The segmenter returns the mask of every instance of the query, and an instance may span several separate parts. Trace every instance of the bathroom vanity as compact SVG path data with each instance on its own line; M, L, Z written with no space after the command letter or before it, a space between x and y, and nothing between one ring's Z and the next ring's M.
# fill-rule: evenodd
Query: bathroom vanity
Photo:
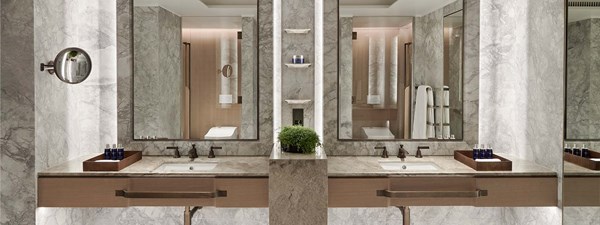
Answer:
M176 159L164 156L147 156L129 167L117 172L83 172L81 162L86 158L76 159L56 167L38 173L38 207L122 207L145 206L202 206L243 208L248 207L269 207L269 159L265 157L221 157L213 159L199 158L192 162L186 158ZM383 159L379 157L358 156L352 157L333 157L327 158L328 196L328 207L377 207L400 206L466 206L489 207L520 206L557 206L557 176L555 172L527 161L513 160L513 171L502 171L480 172L472 169L448 156L429 156L419 159L410 157L404 163L396 158Z
M383 159L376 157L329 157L329 207L377 207L400 206L475 206L479 207L532 206L557 206L557 176L555 172L530 162L514 160L512 171L476 171L455 160L450 156L430 156L423 158L408 158L404 163L396 158ZM401 167L384 169L381 165L394 163ZM433 169L427 167L433 165Z
M38 174L38 207L118 207L141 206L203 206L226 207L268 207L268 157L223 157L216 159L197 159L193 162L186 158L176 159L168 157L157 157L147 156L138 162L118 172L83 172L81 164L82 159L76 159ZM206 168L195 169L190 164ZM172 168L162 169L168 164Z

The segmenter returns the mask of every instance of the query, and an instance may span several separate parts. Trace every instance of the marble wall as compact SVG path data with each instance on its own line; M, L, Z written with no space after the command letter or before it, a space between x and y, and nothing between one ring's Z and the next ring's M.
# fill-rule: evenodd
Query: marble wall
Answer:
M529 160L553 169L560 174L562 170L562 151L564 96L564 1L560 0L535 1L509 0L481 0L480 41L480 84L479 137L481 143L492 144L496 152L505 153ZM532 224L561 224L561 208L510 208L502 210L506 217L513 217L516 222ZM545 215L532 218L526 215ZM555 218L549 221L545 218Z
M339 20L339 59L340 63L339 68L339 87L340 85L339 94L339 119L338 130L340 139L352 139L352 130L353 126L352 119L352 97L353 65L352 67L353 43L352 35L353 29L353 17L340 17Z
M281 22L282 26L281 51L281 59L283 64L291 62L293 55L303 55L306 63L312 63L313 66L306 68L289 68L286 66L282 66L281 77L281 123L282 127L293 124L292 113L292 109L296 108L303 109L304 117L303 125L307 127L315 128L314 120L315 84L315 55L315 38L314 13L315 2L302 0L289 0L281 2ZM286 33L283 29L311 29L311 32L304 34L296 34ZM300 105L290 105L284 101L288 99L295 100L312 100L309 103Z
M134 119L134 137L145 136L174 139L182 139L181 115L182 107L181 103L183 90L181 34L181 17L161 7L154 6L150 7L134 7L134 68Z
M258 99L257 96L258 87L257 64L258 64L257 57L258 46L257 37L257 21L255 17L242 17L242 43L241 47L242 61L241 95L243 96L242 103L242 112L241 127L239 135L239 139L258 139L257 128Z
M19 224L35 224L36 195L35 154L35 78L40 75L35 72L34 53L34 0L3 0L0 4L0 21L2 28L0 32L1 39L0 44L0 127L0 181L0 224L6 225Z
M107 18L115 18L116 5L114 1L34 0L35 17L34 22L35 36L34 40L35 56L35 65L54 58L58 52L67 47L78 47L87 51L91 58L94 66L88 79L80 84L73 85L64 83L45 72L35 71L35 78L35 170L40 171L80 156L102 152L105 144L116 143L117 134L116 69L116 20ZM81 209L59 209L49 210L34 210L37 217L36 224L52 224L52 220L70 221L79 217L71 217L85 211ZM63 17L64 10L68 11L72 17ZM71 20L78 17L86 17L84 20ZM59 224L73 224L71 223L55 223ZM22 224L35 224L33 223L18 223Z
M598 50L600 43L597 38L600 34L600 19L594 18L569 23L567 29L567 86L566 117L567 121L565 130L567 139L599 139L598 131L600 131L600 96L597 91L600 87L600 54Z

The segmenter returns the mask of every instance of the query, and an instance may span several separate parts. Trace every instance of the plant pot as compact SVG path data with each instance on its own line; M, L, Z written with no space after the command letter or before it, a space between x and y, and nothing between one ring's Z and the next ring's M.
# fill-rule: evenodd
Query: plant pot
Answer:
M303 151L297 146L282 146L282 151L292 153L303 153Z

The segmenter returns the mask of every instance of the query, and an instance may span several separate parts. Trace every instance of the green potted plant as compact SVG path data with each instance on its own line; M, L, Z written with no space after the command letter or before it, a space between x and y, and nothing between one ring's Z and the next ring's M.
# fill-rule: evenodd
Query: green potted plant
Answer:
M304 153L306 154L315 152L315 148L321 145L319 137L313 129L301 126L285 126L279 134L278 139L281 145L283 151L287 152L298 153Z

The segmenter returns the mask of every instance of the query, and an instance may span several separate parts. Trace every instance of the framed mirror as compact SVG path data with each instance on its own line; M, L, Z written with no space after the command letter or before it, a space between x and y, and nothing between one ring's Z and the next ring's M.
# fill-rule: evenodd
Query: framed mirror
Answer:
M258 65L258 39L257 1L225 2L206 0L191 1L187 0L153 1L144 0L134 0L133 15L133 40L134 58L133 62L134 140L258 140Z
M565 145L563 152L564 166L563 177L563 212L564 224L568 225L583 224L598 224L597 216L600 212L600 132L600 110L599 106L600 100L600 70L600 54L596 47L600 45L600 40L596 35L600 28L600 2L582 2L568 1L566 24L566 60L565 119L564 133Z
M402 7L395 3L386 7L370 7L358 9L350 2L340 1L339 65L338 138L342 140L439 140L458 141L463 139L463 103L462 98L463 56L463 21L462 2L458 1L450 4L440 1L438 5L430 4L428 8Z

